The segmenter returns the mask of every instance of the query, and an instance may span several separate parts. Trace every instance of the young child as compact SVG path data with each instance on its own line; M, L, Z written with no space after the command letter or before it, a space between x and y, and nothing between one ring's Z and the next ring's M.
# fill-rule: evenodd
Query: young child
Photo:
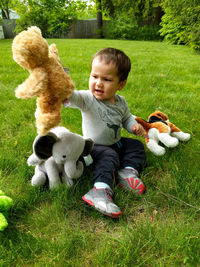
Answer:
M137 194L142 194L145 190L145 186L138 176L142 169L145 159L145 150L143 144L139 141L135 139L121 137L121 129L124 128L129 132L140 136L144 134L144 130L142 126L136 122L135 117L130 112L127 104L124 98L116 93L124 88L126 84L128 75L131 68L131 63L129 57L119 50L114 48L105 48L94 55L91 66L91 70L89 82L89 90L74 91L71 97L65 101L64 106L68 106L80 109L82 114L82 126L83 136L87 138L91 138L95 143L93 150L91 154L93 161L93 176L94 187L81 198L100 212L114 218L118 218L121 214L120 208L113 202L112 196L113 194L112 187L114 183L114 175L117 174L120 186Z

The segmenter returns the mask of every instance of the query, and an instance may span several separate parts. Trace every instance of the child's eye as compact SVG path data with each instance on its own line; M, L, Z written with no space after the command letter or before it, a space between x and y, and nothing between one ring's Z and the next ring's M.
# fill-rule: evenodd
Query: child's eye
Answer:
M112 80L110 79L106 78L103 80L110 82Z

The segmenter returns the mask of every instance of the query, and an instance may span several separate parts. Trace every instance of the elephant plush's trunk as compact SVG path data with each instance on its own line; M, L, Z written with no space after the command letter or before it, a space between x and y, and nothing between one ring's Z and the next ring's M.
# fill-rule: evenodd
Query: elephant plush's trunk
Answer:
M67 161L64 165L64 169L66 174L68 178L75 179L79 178L82 175L84 167L82 162L80 161L77 162L73 160L69 161Z

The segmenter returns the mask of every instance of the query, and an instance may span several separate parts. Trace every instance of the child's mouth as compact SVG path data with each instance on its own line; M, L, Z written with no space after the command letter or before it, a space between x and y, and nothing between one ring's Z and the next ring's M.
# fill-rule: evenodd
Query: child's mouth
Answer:
M101 90L95 89L95 93L98 95L102 95L103 93L103 91Z

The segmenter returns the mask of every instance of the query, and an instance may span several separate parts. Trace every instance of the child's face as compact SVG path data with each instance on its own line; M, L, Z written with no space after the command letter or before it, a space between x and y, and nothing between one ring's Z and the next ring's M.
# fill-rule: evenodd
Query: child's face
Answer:
M104 61L100 61L98 57L97 57L93 59L91 71L89 82L89 88L92 93L96 99L101 100L106 100L114 104L115 104L115 95L117 91L122 89L125 85L127 81L120 82L117 73L117 69L115 65L111 63L106 65Z

